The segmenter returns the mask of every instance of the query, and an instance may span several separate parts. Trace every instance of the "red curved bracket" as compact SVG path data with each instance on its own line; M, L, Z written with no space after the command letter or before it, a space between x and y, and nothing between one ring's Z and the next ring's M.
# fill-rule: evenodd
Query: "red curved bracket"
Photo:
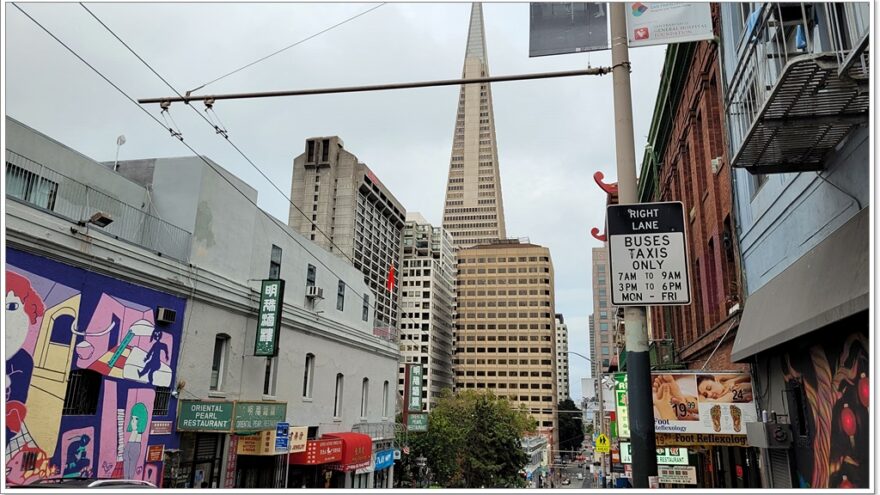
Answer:
M604 242L606 241L606 236L607 235L598 233L600 232L598 228L595 227L591 229L591 235L598 240Z
M603 182L604 176L602 172L598 171L593 174L594 179L600 188L608 194L613 194L618 192L618 183L607 183Z

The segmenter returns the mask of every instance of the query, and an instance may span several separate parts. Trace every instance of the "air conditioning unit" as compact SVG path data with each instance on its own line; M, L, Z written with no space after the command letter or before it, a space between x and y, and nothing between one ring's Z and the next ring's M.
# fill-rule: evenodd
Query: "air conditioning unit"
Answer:
M321 287L313 286L307 286L306 291L306 297L311 298L316 298L323 299L323 290Z
M159 306L156 310L156 321L161 324L173 324L176 320L176 311L172 309Z

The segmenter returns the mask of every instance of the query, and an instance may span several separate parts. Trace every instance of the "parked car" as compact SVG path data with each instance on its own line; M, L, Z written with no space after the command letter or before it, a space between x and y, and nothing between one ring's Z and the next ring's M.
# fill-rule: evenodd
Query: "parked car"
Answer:
M576 478L579 480L583 480L584 478L584 474L579 472L578 474L577 472Z
M51 489L55 488L64 489L87 488L92 489L156 489L158 487L152 483L140 480L114 479L74 478L68 478L66 479L44 479L27 485L15 487L18 488L30 488Z
M570 483L570 479L568 478L566 478L562 480L561 484L564 485L569 485Z

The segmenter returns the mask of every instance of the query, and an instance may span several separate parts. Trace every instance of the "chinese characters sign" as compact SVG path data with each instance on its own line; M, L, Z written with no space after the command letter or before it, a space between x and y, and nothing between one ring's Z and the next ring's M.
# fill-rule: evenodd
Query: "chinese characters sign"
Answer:
M252 402L237 402L235 410L233 427L235 431L248 431L275 430L277 423L284 422L286 415L286 403Z
M409 367L409 383L408 406L408 411L413 412L420 412L422 409L421 397L422 399L422 366L419 364L411 364Z
M407 428L409 432L426 432L428 427L428 415L424 413L420 413L418 414L409 414L407 418Z
M257 326L254 356L276 356L278 349L278 340L283 303L284 285L284 280L263 280L262 284Z
M630 430L628 412L628 397L626 373L618 373L614 375L615 381L616 410L617 416L619 437L624 438L630 438Z
M306 450L308 434L308 427L291 427L290 430L289 440L290 444L289 452L293 453L302 452Z

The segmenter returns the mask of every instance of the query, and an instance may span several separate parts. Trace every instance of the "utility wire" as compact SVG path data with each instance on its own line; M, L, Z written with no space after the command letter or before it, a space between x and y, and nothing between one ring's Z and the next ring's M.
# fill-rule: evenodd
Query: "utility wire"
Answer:
M180 136L175 136L173 130L166 127L164 123L140 105L129 95L117 85L87 61L74 50L24 10L16 3L12 3L12 5L77 58L155 122L164 129L172 132L172 137L176 138L243 197L272 222L293 241L314 257L317 262L323 266L332 274L341 280L345 286L360 296L344 279L337 274L306 246L287 231L286 226L280 225L278 220L263 210L252 200L235 184L223 174L208 160L191 146ZM375 312L376 307L374 303L372 306Z
M329 235L319 228L315 222L311 220L307 214L301 210L283 190L263 172L261 168L254 163L242 150L229 139L228 134L224 134L224 139L268 182L272 185L291 206L295 209L322 235L350 262L354 265L355 261L344 252L332 239ZM147 62L126 43L110 28L82 3L79 4L135 56L140 61L172 90L179 96L183 97L178 90L163 77ZM205 121L208 125L217 130L218 126L214 124L205 116L195 108L191 107L196 114Z
M258 59L239 68L220 76L193 89L187 91L187 95L192 93L229 76L254 65L276 55L316 37L333 29L351 21L383 6L386 3L382 3L365 11L355 15L314 34L296 42Z
M226 129L221 129L195 108L191 107L193 111L218 133L222 135L231 146L285 199L297 211L313 226L315 230L325 237L334 248L354 266L355 261L339 246L333 240L329 235L319 228L317 224L310 219L308 215L293 202L291 198L254 163L237 145L230 140ZM106 24L81 2L81 6L140 61L175 93L179 96L183 97L177 89L172 85ZM398 318L402 319L402 313L398 306ZM182 140L180 131L174 136ZM220 120L215 111L211 109L215 116ZM410 323L419 323L414 320L410 319ZM373 306L375 311L378 299ZM390 325L391 322L382 322ZM171 115L169 110L167 115ZM347 287L349 285L343 281Z

